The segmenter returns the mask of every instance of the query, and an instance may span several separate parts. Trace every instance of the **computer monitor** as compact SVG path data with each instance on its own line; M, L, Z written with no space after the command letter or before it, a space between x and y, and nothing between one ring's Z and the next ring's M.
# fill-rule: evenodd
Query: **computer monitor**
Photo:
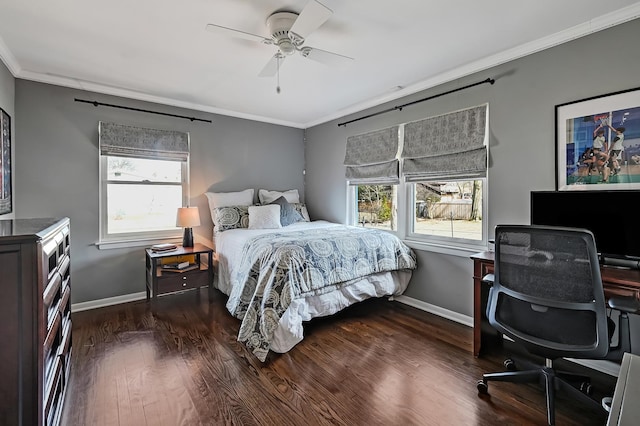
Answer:
M640 203L640 191L634 190L621 190L617 191L601 190L586 190L582 191L532 191L530 202L530 224L584 228L590 230L594 235L597 249L604 263L621 264L618 260L629 261L629 266L640 265L640 212L637 207Z

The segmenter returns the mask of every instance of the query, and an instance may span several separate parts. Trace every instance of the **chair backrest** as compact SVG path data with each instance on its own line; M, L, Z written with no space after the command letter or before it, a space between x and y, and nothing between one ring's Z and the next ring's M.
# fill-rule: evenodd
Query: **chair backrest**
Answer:
M492 326L514 340L521 343L532 353L551 359L566 356L576 358L600 358L607 354L609 347L606 310L599 264L593 234L585 229L527 225L497 225L495 231L495 260L494 283L490 291L487 309L487 315Z

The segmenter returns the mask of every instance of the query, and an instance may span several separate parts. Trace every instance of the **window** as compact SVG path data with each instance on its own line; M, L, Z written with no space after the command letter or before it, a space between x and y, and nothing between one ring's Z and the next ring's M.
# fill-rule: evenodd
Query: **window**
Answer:
M139 236L156 233L160 236L176 234L176 213L178 208L183 206L183 194L187 194L185 174L186 166L185 162L110 156L103 156L102 162L106 162L106 179L103 180L106 210L105 232L103 236L110 238Z
M458 180L456 181L429 181L412 183L410 190L413 195L410 199L412 217L409 233L418 238L423 237L433 237L433 241L453 239L462 242L466 240L475 241L479 243L483 241L482 202L482 194L483 180Z
M358 203L354 203L355 211L354 217L359 225L364 227L368 227L393 231L397 231L397 185L354 185L352 190L355 191L355 198Z
M361 135L348 137L345 159L346 175L348 182L348 203L352 207L347 215L350 223L357 223L362 226L397 231L397 190L399 179L399 165L398 154L400 134L400 126L390 127Z
M349 223L397 232L401 237L419 243L476 249L480 246L486 246L487 238L486 224L483 220L485 208L487 148L486 150L488 105L477 107L348 138L345 162L347 169ZM399 161L397 181L389 183L383 180L392 178L389 174L374 177L358 171L363 168L367 173L375 167L380 168L380 163L389 164L391 160ZM382 138L384 134L397 135L397 141L390 137ZM368 157L368 162L356 162L354 158L362 159ZM380 152L387 152L383 159Z
M188 135L175 132L158 131L150 129L141 129L104 123L100 123L100 179L101 183L100 200L100 212L101 216L100 237L101 242L121 242L176 237L180 236L180 229L176 227L176 217L177 209L186 205L189 193L188 168Z

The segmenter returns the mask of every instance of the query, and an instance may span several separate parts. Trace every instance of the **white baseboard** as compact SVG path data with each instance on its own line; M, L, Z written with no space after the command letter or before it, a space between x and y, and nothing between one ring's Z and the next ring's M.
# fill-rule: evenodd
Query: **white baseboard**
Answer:
M394 300L436 315L473 328L473 318L453 311L412 298L404 295L394 297Z
M118 296L96 300L72 304L71 307L72 312L77 312L109 306L135 301L146 299L146 292L139 292L130 294Z

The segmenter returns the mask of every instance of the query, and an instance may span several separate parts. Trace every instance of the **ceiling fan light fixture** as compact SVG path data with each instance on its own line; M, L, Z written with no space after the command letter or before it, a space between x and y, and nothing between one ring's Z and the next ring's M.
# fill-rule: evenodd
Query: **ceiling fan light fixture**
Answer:
M277 45L279 49L282 54L288 56L293 54L296 50L296 48L294 44L288 39L282 39L278 41Z
M207 24L206 29L212 32L228 34L236 38L241 38L267 45L272 45L278 49L257 76L261 77L269 77L278 76L278 90L279 88L279 70L286 58L297 52L304 58L327 64L332 64L354 59L340 54L322 50L314 47L305 46L306 38L314 31L324 24L333 12L317 0L309 0L301 12L279 11L273 13L266 18L266 25L269 37L258 35L239 29L235 29L215 24Z

